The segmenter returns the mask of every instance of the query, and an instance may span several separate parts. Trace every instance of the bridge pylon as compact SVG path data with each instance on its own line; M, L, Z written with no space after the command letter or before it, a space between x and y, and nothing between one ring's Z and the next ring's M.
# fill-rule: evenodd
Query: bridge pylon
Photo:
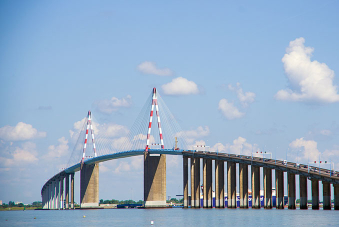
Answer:
M160 139L160 143L161 149L164 149L164 145L161 125L159 111L156 88L153 88L152 104L150 114L150 121L149 121L146 145L144 156L144 200L145 208L157 208L166 207L166 155L153 155L149 153L149 149L151 136L151 131L153 115L154 108L155 106L159 132Z
M89 131L90 129L94 153L94 157L97 157L96 148L94 138L94 133L92 123L92 118L91 111L88 111L86 133L83 150L83 154L81 162L80 173L80 208L92 208L99 207L99 164L97 163L88 165L84 163L86 147L87 147L87 143Z

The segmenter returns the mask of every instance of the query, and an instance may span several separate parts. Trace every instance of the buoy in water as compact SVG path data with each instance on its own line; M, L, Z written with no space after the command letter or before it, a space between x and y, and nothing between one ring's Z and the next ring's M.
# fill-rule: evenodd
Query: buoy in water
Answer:
M86 218L85 214L83 217L84 218Z
M155 224L154 223L154 221L151 221L151 225Z
M36 217L33 218L36 219Z

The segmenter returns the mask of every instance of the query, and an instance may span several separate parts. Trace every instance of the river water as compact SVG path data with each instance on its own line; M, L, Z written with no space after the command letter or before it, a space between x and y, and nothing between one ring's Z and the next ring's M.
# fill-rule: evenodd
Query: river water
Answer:
M287 210L243 209L189 209L173 208L171 209L111 209L89 210L38 210L16 211L4 211L0 212L0 226L46 226L51 227L55 226L59 227L66 226L140 226L218 226L224 225L231 226L301 226L339 226L339 211L311 210Z

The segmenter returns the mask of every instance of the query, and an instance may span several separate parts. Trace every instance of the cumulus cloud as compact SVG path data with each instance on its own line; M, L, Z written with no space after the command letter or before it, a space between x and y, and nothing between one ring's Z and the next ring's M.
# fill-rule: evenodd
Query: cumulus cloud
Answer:
M199 94L199 90L197 84L195 84L195 82L187 80L188 79L181 77L179 77L174 79L169 83L162 85L162 89L164 93L164 94L171 95L182 95Z
M125 98L121 98L121 99L114 97L108 100L101 100L94 103L95 107L96 105L97 110L103 113L110 114L117 111L121 108L127 108L131 106L132 104L131 98L133 98L129 95L128 94Z
M230 83L228 86L229 90L234 91L235 91L239 100L244 107L247 107L249 104L254 102L256 97L255 93L251 92L245 92L245 94L240 86L240 83L238 83L237 82L236 87L233 87Z
M243 117L246 114L244 113L239 111L237 107L235 107L233 103L230 103L226 100L228 99L221 99L219 102L219 106L218 108L224 116L225 117L230 120L231 120Z
M65 137L61 137L58 141L59 144L57 146L53 145L50 145L48 148L48 153L43 157L48 158L59 158L64 156L68 154L69 151L68 140L65 139Z
M47 133L45 132L40 132L32 126L32 125L21 122L19 122L15 127L7 125L1 128L0 129L0 138L5 140L12 141L16 141L34 139L39 138L46 137Z
M38 160L37 156L38 154L36 150L36 144L31 142L26 142L20 147L16 147L14 151L9 153L10 157L0 157L0 164L5 166L20 165L28 163L33 164L31 163L36 163Z
M322 130L321 129L320 134L325 136L329 136L333 133L329 130L324 130L326 129Z
M282 60L287 77L290 85L290 89L281 90L276 93L275 98L281 100L307 102L329 103L338 102L339 98L337 87L333 84L334 76L335 76L334 71L329 68L325 63L321 63L317 61L311 61L311 58L314 48L304 46L305 39L301 37L291 41Z
M118 174L126 172L137 171L141 171L143 166L143 156L134 156L125 161L120 161L118 166L115 168L114 173Z
M199 126L196 130L182 131L177 133L176 136L177 137L182 137L186 138L186 142L189 143L193 143L194 141L195 140L199 138L205 137L209 135L210 131L208 126L202 127L203 126Z
M105 137L119 137L127 135L129 131L127 127L126 126L110 123L109 124L105 124L99 125L97 126L99 133L100 131L100 136Z
M307 163L307 160L312 161L318 161L320 153L317 147L317 142L312 140L304 140L304 138L299 138L301 139L297 139L291 142L289 145L293 150L291 151L297 152L301 151L301 154L299 154L299 158L305 162L306 161ZM295 157L295 161L297 158L297 156L295 155L292 156Z
M224 153L239 154L245 155L249 155L249 157L252 153L252 151L254 152L258 151L258 145L256 144L252 144L248 143L246 139L242 137L238 137L237 139L233 140L233 142L232 144L228 144L216 143L211 149L212 151L216 151ZM252 154L255 155L256 153Z
M156 63L147 61L145 61L138 65L137 68L141 73L145 74L149 74L161 76L172 76L173 74L171 70L167 68L165 68L161 69L157 68Z

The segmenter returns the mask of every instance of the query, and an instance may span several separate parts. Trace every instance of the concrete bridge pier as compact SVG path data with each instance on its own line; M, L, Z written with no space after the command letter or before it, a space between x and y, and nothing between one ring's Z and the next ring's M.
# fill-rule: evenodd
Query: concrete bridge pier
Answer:
M312 209L319 209L319 181L317 179L313 179L311 180L312 184Z
M275 171L276 183L276 208L279 209L284 209L284 172L276 169Z
M323 209L326 210L331 210L331 191L330 186L331 186L329 182L322 181L323 185Z
M263 168L264 174L264 208L267 209L271 209L272 207L272 169L268 168Z
M76 208L74 206L74 173L71 173L71 209L72 209Z
M194 178L195 178L194 182L195 182L194 186L195 194L195 206L196 208L200 208L201 207L200 202L200 158L195 158L194 169L195 167L195 174Z
M99 164L83 164L83 166L81 170L80 171L80 207L83 208L95 208L99 206Z
M200 158L196 158L192 157L191 160L191 208L200 208Z
M240 208L248 208L248 165L243 163L239 163L239 185L240 203Z
M334 190L334 210L339 210L339 184L333 184Z
M146 152L145 151L144 160L144 196L145 208L162 208L166 207L166 155L153 156Z
M288 209L296 209L296 191L295 178L295 174L293 173L288 173Z
M215 160L215 208L223 208L225 207L224 190L224 161L220 160Z
M252 180L252 208L260 208L260 167L258 166L253 166L252 164L251 168Z
M200 208L200 158L196 158L192 157L191 160L191 208Z
M48 209L52 209L52 197L53 199L52 192L52 187L53 189L52 183L49 183L48 187L49 199L48 205Z
M45 187L42 191L41 195L42 197L42 209L46 209L46 192Z
M299 179L300 195L300 209L308 209L308 205L306 204L308 204L307 199L308 201L307 192L307 177L305 176L299 175Z
M187 156L183 156L183 201L183 206L184 208L188 208L188 158Z
M195 206L195 172L194 174L195 167L194 162L195 164L195 159L193 156L191 159L191 172L190 170L191 176L191 208L194 208Z
M60 209L64 209L64 186L63 181L64 183L64 178L65 177L61 176L60 181Z
M227 161L227 176L228 192L228 208L235 208L237 207L236 200L236 164L235 162Z
M51 195L52 199L52 204L51 209L55 209L56 203L56 184L54 179L52 182L52 191Z
M203 207L206 208L212 208L212 159L205 159L204 157L203 162Z
M65 209L69 209L69 174L66 174L65 179Z
M54 208L59 209L60 209L60 182L58 178L56 181L56 207Z

